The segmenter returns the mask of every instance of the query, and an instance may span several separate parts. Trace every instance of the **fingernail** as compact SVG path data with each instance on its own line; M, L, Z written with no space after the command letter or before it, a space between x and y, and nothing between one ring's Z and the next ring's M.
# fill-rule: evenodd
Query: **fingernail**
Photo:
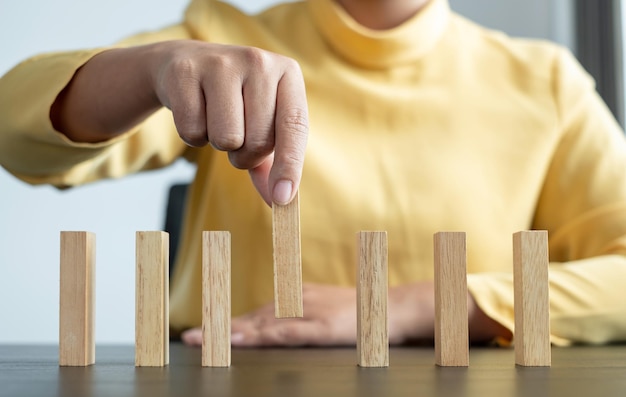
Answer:
M287 204L291 198L293 187L292 182L287 180L280 180L275 186L273 192L273 200L276 204L283 205Z
M238 344L238 343L242 343L244 340L244 334L242 333L234 333L232 334L231 335L231 343Z

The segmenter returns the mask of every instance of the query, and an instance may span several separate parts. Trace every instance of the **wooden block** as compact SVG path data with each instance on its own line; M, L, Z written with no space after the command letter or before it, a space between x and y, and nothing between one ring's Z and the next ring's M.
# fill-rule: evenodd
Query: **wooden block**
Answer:
M357 270L357 351L358 365L362 367L389 367L388 310L387 312L388 283L387 247L387 232L368 232L362 231L357 234L358 259Z
M273 214L274 277L275 318L303 317L301 254L299 194L297 192L295 198L287 205L281 205L273 204L272 210Z
M513 234L515 332L514 339L516 364L522 366L551 366L551 360L548 271L549 260L548 247L548 236L546 231L524 231Z
M135 361L135 366L148 366L157 367L169 365L169 233L158 231L137 231L136 236L136 280Z
M231 363L231 289L230 285L231 277L231 240L230 233L226 231L204 231L203 236L202 275L203 316L202 321L202 367L229 367Z
M435 298L435 350L436 364L440 366L450 366L463 367L469 365L469 345L467 300L468 292L467 288L466 241L466 235L462 232L442 232L434 234L434 276Z
M95 341L94 337L95 315L95 235L89 232L81 231L62 231L60 235L60 304L59 327L59 366L87 366L95 363Z

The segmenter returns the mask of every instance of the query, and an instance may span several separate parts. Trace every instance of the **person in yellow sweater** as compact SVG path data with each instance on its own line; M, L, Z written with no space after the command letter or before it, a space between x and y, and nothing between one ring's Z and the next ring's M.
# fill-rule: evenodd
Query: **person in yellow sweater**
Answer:
M189 344L200 344L201 302L200 242L201 230L229 230L232 235L233 346L354 344L355 340L355 232L362 230L387 230L389 239L390 337L392 344L433 338L432 235L439 231L466 231L468 239L469 326L472 342L514 338L511 235L518 230L541 229L549 232L551 335L553 344L602 343L626 339L626 143L619 127L594 90L593 81L567 51L549 43L515 39L481 27L452 12L446 0L311 0L279 5L252 16L215 0L192 0L181 24L132 37L111 47L39 55L16 66L0 80L0 164L15 176L31 183L69 187L167 165L183 155L198 166L187 204L183 240L172 281L171 326ZM275 320L272 308L271 203L287 203L300 191L305 319Z

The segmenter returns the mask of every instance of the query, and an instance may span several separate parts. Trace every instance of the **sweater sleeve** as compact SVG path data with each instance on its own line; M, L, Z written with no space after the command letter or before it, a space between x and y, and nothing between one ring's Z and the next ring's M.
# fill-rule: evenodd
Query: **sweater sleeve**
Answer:
M43 54L35 56L20 63L0 78L0 165L17 177L31 184L50 184L60 187L65 187L82 184L99 179L120 177L134 172L161 167L171 163L188 151L184 143L179 139L169 110L161 109L135 128L111 140L95 144L75 143L54 128L50 119L50 108L59 94L71 80L78 69L97 54L110 48L138 45L167 40L191 38L185 25L176 25L154 32L148 32L130 37L111 47Z
M555 61L553 87L555 106L560 124L554 127L561 131L561 139L554 151L537 204L532 229L548 230L550 262L549 276L551 342L561 345L576 343L604 343L626 339L626 141L620 127L597 94L591 80L569 53L561 52ZM514 331L513 292L513 274L484 274L470 275L468 282L472 296L487 315Z

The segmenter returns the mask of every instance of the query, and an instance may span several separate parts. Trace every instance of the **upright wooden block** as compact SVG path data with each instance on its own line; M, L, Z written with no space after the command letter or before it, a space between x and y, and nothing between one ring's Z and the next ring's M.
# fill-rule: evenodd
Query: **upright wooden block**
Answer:
M95 235L89 232L79 231L63 231L60 235L60 305L59 328L59 366L87 366L95 363L95 344L94 333L95 311Z
M169 239L168 233L159 231L137 231L136 236L136 280L135 361L135 366L150 366L157 367L169 364Z
M357 269L357 351L358 365L362 367L388 367L389 361L388 314L387 305L388 289L387 232L363 232L357 233L358 260Z
M203 236L202 285L203 307L202 330L202 367L229 367L231 363L231 289L230 285L231 277L231 240L230 233L225 231L204 231Z
M274 277L275 318L303 317L301 255L299 193L298 192L292 202L284 206L274 204L272 208L273 216Z
M522 366L551 366L551 361L549 301L548 267L549 263L548 244L548 236L546 231L523 231L513 234L514 277L515 349L516 364Z
M461 367L469 365L469 344L467 298L468 292L467 288L466 239L465 232L441 232L434 235L434 276L435 298L435 350L436 364L440 366L454 366Z

